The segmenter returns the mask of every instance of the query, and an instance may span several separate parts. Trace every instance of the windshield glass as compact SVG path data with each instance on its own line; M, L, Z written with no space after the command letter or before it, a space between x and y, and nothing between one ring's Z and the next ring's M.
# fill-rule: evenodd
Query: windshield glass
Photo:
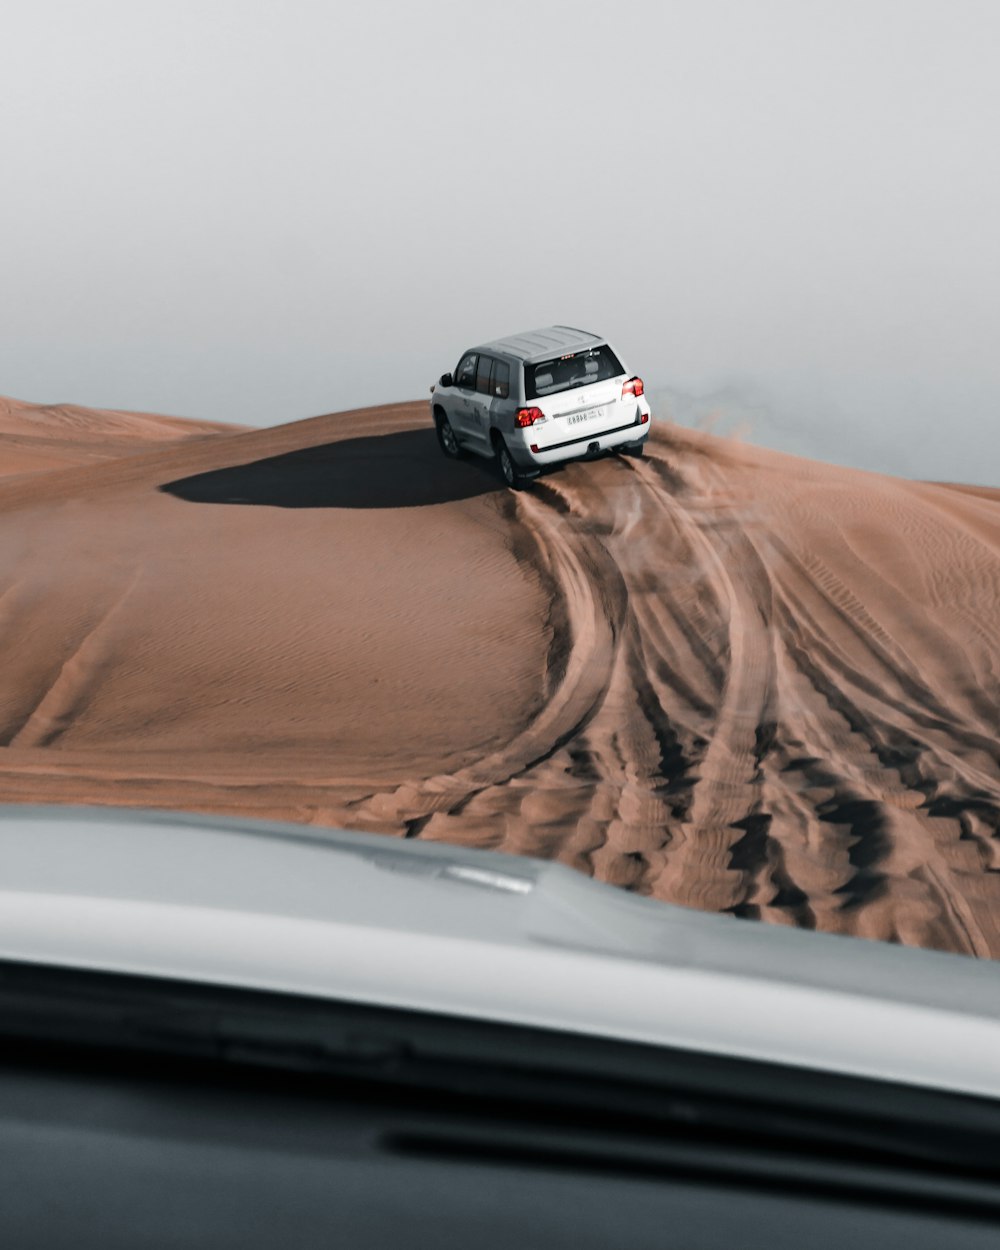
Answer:
M4 250L0 334L0 804L164 811L403 841L430 862L437 848L557 865L665 918L692 909L723 931L812 950L819 935L907 947L1000 960L1000 160L1000 3L972 0L596 6L529 5L506 26L497 7L446 5L265 4L101 3L99 21L83 3L5 5L0 132ZM76 843L22 890L108 898L134 838L97 863L91 812ZM205 905L204 860L175 836L131 905ZM292 863L280 849L271 861L243 853L233 912L288 895ZM473 900L489 889L539 905L517 876L465 863L464 939L486 921ZM351 904L385 925L384 874ZM522 48L535 52L529 83L511 86ZM316 886L320 919L348 907Z
M598 347L525 366L525 397L529 400L611 379L622 375L624 371L615 354L606 343Z

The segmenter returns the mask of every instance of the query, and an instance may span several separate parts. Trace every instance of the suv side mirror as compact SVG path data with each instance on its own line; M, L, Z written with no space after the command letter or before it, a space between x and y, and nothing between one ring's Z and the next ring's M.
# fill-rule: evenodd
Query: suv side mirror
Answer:
M448 387L453 386L453 375L449 372L442 374L439 381L441 386Z

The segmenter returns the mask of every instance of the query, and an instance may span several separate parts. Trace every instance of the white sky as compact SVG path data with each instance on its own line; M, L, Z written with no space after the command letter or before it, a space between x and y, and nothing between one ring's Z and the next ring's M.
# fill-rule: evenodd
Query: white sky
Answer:
M322 3L318 1L3 0L0 24L0 394L267 424L354 405L420 397L469 343L556 320L604 332L652 388L667 388L680 416L718 404L736 420L750 411L760 441L867 467L1000 483L1000 3L989 0L693 0L689 3Z

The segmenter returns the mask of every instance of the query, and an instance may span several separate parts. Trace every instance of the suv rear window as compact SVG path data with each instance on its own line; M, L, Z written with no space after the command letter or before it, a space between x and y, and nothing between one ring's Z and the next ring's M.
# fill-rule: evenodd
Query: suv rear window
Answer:
M525 366L525 399L532 399L614 378L624 373L621 363L607 344L573 354Z

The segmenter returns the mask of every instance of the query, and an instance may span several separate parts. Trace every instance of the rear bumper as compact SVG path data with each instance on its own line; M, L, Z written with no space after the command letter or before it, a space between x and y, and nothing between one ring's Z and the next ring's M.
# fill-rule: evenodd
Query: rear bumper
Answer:
M624 425L599 432L582 435L540 447L538 451L532 451L531 428L524 430L521 438L510 445L511 454L521 467L533 469L574 459L589 458L622 446L644 442L649 433L651 420L647 413L647 419L644 423L639 419Z

